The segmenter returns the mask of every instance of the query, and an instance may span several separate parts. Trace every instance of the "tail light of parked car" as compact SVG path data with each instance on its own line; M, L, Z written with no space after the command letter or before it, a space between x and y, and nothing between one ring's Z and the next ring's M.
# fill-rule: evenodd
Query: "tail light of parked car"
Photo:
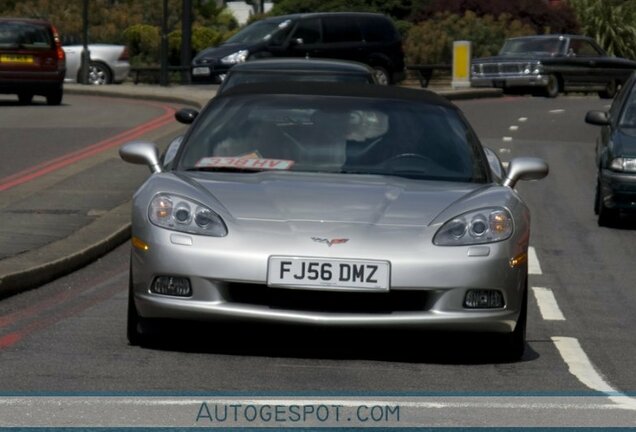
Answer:
M129 52L127 47L124 47L124 48L118 59L120 61L129 61Z
M57 30L55 26L51 26L52 28L54 42L57 55L58 65L58 70L65 69L65 53L62 47L61 39Z

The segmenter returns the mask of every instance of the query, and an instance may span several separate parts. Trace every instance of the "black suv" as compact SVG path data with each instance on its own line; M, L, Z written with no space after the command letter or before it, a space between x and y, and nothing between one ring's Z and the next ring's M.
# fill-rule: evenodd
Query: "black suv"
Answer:
M404 57L400 35L389 18L381 14L363 13L308 13L273 17L252 23L219 46L205 49L194 58L192 66L192 77L194 82L216 83L223 79L228 69L234 65L254 58L275 57L291 57L326 58L352 60L367 64L374 69L377 83L386 84L398 82L404 78Z
M0 94L17 94L20 103L25 104L31 103L34 95L41 95L45 97L48 105L59 105L63 97L63 84L65 73L65 54L62 48L58 32L50 22L42 20L15 18L0 18Z

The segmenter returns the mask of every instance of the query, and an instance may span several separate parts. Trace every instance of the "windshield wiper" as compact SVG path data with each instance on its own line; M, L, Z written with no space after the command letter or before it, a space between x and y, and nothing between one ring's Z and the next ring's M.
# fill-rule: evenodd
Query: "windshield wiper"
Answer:
M247 167L194 167L184 170L190 172L241 172L252 173L266 171L271 171L257 168Z

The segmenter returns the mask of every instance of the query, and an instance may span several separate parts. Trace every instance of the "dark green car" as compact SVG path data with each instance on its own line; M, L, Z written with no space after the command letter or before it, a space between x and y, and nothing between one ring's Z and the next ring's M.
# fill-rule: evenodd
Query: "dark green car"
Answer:
M602 126L597 142L596 161L598 169L598 175L594 210L598 217L598 225L603 226L612 226L617 223L621 212L636 212L636 75L632 75L615 98L608 112L600 111L589 111L585 119L587 123Z

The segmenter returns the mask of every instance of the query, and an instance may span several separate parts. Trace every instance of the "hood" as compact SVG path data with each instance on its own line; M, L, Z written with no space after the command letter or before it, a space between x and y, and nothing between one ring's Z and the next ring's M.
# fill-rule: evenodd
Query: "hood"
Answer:
M193 64L198 64L202 59L213 60L219 60L224 57L228 55L232 54L238 51L246 49L253 49L256 44L234 43L228 43L213 47L207 48L197 54L193 60Z
M480 184L414 180L393 177L355 176L348 175L346 184L342 182L342 175L300 173L291 175L282 175L269 172L264 173L211 175L207 173L179 173L180 177L205 194L211 195L210 203L219 203L230 217L239 220L308 221L372 224L383 225L428 226L445 209L455 202L464 198L487 186Z

